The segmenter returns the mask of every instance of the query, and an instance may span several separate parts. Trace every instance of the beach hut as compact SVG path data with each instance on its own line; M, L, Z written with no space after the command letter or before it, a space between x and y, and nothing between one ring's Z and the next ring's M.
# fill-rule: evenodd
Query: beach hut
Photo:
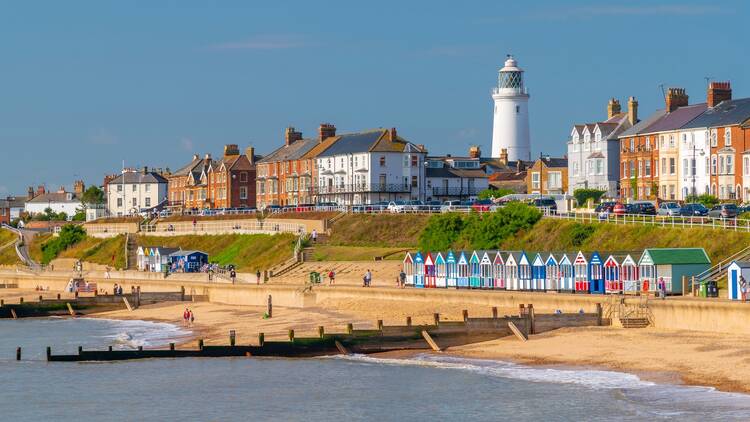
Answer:
M427 252L425 255L424 264L424 287L429 288L434 288L436 285L436 272L435 263L431 253Z
M457 273L456 288L469 288L469 264L467 256L465 251L461 251L457 263Z
M148 260L146 248L139 246L136 253L137 257L137 269L140 271L144 271L147 264L147 260Z
M457 274L458 276L457 267L457 262L456 257L453 251L449 251L446 256L446 287L453 288L457 287Z
M545 262L545 288L548 290L559 290L559 284L558 286L559 276L559 267L558 263L553 254L550 254Z
M558 262L559 272L559 281L557 289L559 291L573 292L575 290L574 285L575 273L573 264L567 254L563 254Z
M148 249L150 249L151 264L150 262L150 271L155 272L163 272L170 267L171 263L170 259L170 255L181 250L178 248L152 247Z
M598 252L594 252L589 256L588 265L588 269L589 273L588 277L589 287L589 292L593 294L605 294L604 277L604 268L603 266L604 262Z
M495 287L493 265L493 261L491 257L491 252L485 251L482 255L480 262L480 287L484 289L492 289Z
M435 257L435 287L440 288L444 288L447 286L446 267L446 262L441 252L438 252Z
M742 300L741 279L742 277L746 283L750 283L750 262L746 261L733 261L727 268L727 274L728 298L732 300Z
M498 251L495 255L493 260L494 268L494 275L495 281L494 285L496 289L506 289L505 264L504 260L502 256L502 252Z
M418 250L414 256L414 287L419 288L424 288L425 276L424 256Z
M405 285L414 286L414 264L413 255L409 252L407 252L404 258L403 263L403 271L406 275Z
M175 265L177 270L183 272L197 272L201 271L201 268L208 263L208 254L195 250L188 250L184 251L180 250L169 255L169 259L170 263Z
M546 290L546 263L539 252L534 257L532 264L532 273L531 290L539 290L543 291Z
M531 290L532 270L532 264L527 254L523 250L519 256L518 263L518 270L519 288L522 290Z
M574 269L574 278L575 276L574 288L575 292L589 292L588 273L588 261L583 253L579 251L573 263Z
M514 252L509 252L505 262L506 289L511 290L519 290L518 260L520 256L520 253Z
M640 291L639 285L640 287L638 272L638 266L636 261L628 254L620 263L620 276L623 293L636 293Z
M682 278L696 276L709 269L710 265L710 260L703 248L650 248L645 250L638 262L642 291L656 290L660 280L665 283L667 294L683 294Z
M469 288L480 288L480 280L481 276L480 271L480 257L478 251L474 250L469 260L469 266L470 270L469 275Z
M622 292L622 281L620 277L620 263L617 257L613 255L609 255L604 264L604 275L605 293L618 293Z

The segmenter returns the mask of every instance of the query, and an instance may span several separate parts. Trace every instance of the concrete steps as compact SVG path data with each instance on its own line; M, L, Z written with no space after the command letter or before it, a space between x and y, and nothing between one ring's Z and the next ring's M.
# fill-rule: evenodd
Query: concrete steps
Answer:
M637 317L633 318L620 318L620 322L624 328L647 328L650 324L648 318L642 317Z

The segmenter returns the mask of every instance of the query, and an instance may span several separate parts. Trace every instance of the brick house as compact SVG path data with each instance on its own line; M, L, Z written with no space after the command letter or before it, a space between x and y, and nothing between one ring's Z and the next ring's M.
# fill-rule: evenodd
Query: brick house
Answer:
M545 195L550 194L565 194L568 190L568 157L558 158L547 157L538 158L527 171L526 181L528 193Z
M0 224L10 224L11 220L11 202L6 199L0 199Z

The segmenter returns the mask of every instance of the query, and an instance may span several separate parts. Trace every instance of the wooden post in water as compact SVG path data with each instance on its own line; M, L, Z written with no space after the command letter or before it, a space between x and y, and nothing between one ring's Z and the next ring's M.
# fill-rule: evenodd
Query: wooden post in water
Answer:
M325 333L323 325L318 327L318 332L319 338L323 338Z
M14 308L10 308L11 315L13 319L17 319L17 315L15 310Z
M138 352L143 351L143 346L138 346L138 351L140 351Z
M199 339L198 341L198 345L199 349L200 350L202 351L204 347L204 341L203 339Z
M496 306L492 307L492 317L493 319L497 319L498 317L498 310Z
M528 308L529 328L529 334L536 334L535 329L535 316L534 311L533 304L528 304Z
M24 298L22 297L19 298L19 303L22 304L24 303Z
M43 300L43 296L41 295L39 295L39 302L42 302Z
M21 360L22 349L21 347L17 347L16 352L16 360L19 361Z
M520 317L524 317L526 312L524 304L519 304L519 315Z
M4 300L2 299L0 299L0 307L3 306L4 306Z
M113 351L113 346L109 345L111 346L108 346L108 351L111 352Z
M463 321L466 322L467 322L469 317L468 310L464 310L462 311L463 317Z
M75 312L70 303L66 303L68 310L68 311L71 316L75 316Z
M412 319L411 316L407 316L406 319L406 325L409 327L411 327L412 323Z
M272 316L272 296L270 295L268 295L267 302L267 310L266 312L268 316L268 318L271 318Z
M264 333L260 332L258 336L259 346L262 347L264 346Z
M603 313L602 307L601 303L597 303L596 306L597 322L597 326L602 326L603 322L603 317L602 319Z
M288 332L289 341L292 342L294 342L295 332L294 334L294 329L289 329Z
M78 346L78 355L81 355L83 351L83 347L82 346Z
M136 308L140 308L141 302L141 288L142 287L138 286L136 288Z
M179 300L184 301L185 301L185 287L183 286L181 286L181 299Z
M51 357L51 348L52 347L48 346L46 348L46 355L47 361L49 361Z
M269 270L264 270L263 277L263 281L266 282L269 280L268 271Z
M173 343L169 343L169 349L170 351L174 351L175 349L175 343L171 342Z
M351 334L350 335L353 333L353 325L352 323L348 323L347 326L347 334Z
M383 329L383 321L384 320L380 319L378 320L377 321L377 330L382 331Z
M438 313L434 313L433 315L434 325L437 326L439 325L440 321L440 314Z
M57 295L57 300L60 300L61 298L61 296L59 292Z
M229 334L230 346L234 347L236 342L236 331L234 330L230 330Z

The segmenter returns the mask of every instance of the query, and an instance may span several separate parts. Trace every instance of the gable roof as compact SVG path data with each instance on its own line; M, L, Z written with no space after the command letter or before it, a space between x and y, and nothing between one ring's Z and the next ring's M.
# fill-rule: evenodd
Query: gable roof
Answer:
M48 192L50 193L41 194L36 196L32 199L27 201L27 203L80 203L81 201L79 197L75 193L65 192ZM70 199L68 199L68 195L70 195Z
M741 268L750 268L750 261L733 261L729 264L732 265L736 265Z
M682 127L706 111L707 107L707 103L702 103L698 104L680 107L673 111L664 115L659 119L639 133L651 133L676 130Z
M727 126L741 124L750 118L750 98L745 98L741 99L724 101L712 108L708 108L705 112L682 127L683 129L713 127L720 126Z
M109 184L115 185L124 183L125 184L151 184L155 183L160 184L164 184L168 183L167 179L160 174L153 172L144 173L142 172L134 172L130 171L122 174L109 181Z
M619 135L619 138L628 137L637 135L642 132L657 121L666 114L666 110L662 109L663 110L658 110L653 113L647 118L639 122L635 125L626 130Z
M542 158L536 161L541 160L545 167L552 168L568 168L568 158L546 157Z
M643 251L645 256L647 253L654 265L669 264L710 264L710 260L703 248L650 248Z
M435 168L429 167L425 169L425 177L454 178L487 178L488 176L482 169L457 169L449 167Z
M318 140L313 138L302 138L304 139L294 141L289 145L283 145L261 159L258 163L265 163L295 160L302 158L305 155L318 144Z

